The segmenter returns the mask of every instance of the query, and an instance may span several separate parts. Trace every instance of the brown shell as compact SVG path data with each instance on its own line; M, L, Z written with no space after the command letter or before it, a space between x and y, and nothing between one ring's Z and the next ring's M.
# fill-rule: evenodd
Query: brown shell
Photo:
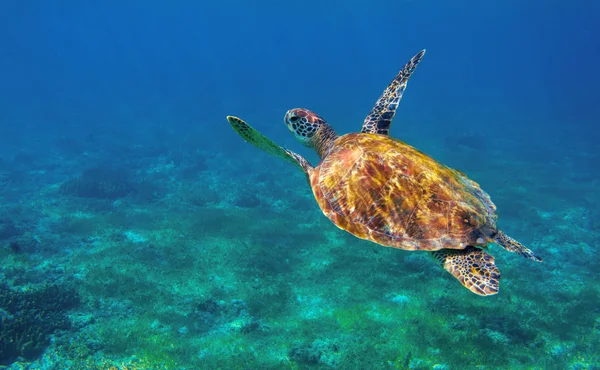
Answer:
M496 230L495 207L487 194L480 189L479 185L457 171L446 167L420 151L400 141L383 135L356 133L342 136L335 141L330 151L310 175L311 188L321 209L337 226L360 238L370 240L381 245L408 250L437 250L445 248L462 249L468 246L486 245Z

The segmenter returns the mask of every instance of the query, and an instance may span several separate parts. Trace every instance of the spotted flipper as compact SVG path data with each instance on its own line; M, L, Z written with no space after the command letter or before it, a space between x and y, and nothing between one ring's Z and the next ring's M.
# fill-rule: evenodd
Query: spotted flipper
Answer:
M531 259L538 262L542 262L542 258L536 255L533 251L529 249L519 242L507 235L503 232L499 231L494 239L494 242L506 250L510 252L516 253L526 258Z
M406 88L407 82L426 52L422 50L409 61L392 81L383 93L370 113L365 119L361 132L366 133L373 133L389 135L390 127L399 103Z
M463 250L447 249L443 249L438 251L432 252L432 256L450 273L464 285L468 289L474 293L482 296L493 295L498 293L501 274L494 262L494 258L479 248L473 247L469 247Z
M245 141L250 143L267 153L283 159L295 165L301 169L306 173L313 170L313 168L307 160L300 155L277 145L265 136L241 119L233 116L227 116L228 121L232 127Z

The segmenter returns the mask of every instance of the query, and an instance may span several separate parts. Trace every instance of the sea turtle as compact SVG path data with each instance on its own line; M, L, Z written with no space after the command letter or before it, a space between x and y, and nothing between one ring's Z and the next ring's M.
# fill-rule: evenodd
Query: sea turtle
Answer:
M299 108L289 110L284 117L285 123L299 141L316 151L322 160L315 168L300 155L277 145L239 118L231 116L226 117L234 130L247 141L270 154L283 158L305 172L319 207L334 224L359 238L369 240L380 245L413 251L418 250L428 251L435 260L472 292L483 296L497 294L501 276L492 256L482 250L491 242L531 260L542 261L532 251L497 228L496 208L489 196L477 183L467 178L465 174L444 165L409 145L389 136L391 123L409 78L424 55L424 49L409 61L387 87L364 122L360 133L338 135L326 121L314 112Z

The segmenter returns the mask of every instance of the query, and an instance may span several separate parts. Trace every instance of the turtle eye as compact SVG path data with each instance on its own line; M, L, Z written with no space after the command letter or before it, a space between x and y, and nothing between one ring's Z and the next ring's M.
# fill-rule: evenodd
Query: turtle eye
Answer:
M296 122L301 118L298 116L293 116L290 118L290 122Z

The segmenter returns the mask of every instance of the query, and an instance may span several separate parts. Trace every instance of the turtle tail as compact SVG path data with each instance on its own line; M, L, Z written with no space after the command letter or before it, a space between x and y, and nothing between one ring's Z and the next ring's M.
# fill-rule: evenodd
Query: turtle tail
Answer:
M542 262L542 258L538 256L531 250L516 240L507 235L499 230L493 241L500 246L506 250L510 252L516 253L526 258L531 259L537 262Z

